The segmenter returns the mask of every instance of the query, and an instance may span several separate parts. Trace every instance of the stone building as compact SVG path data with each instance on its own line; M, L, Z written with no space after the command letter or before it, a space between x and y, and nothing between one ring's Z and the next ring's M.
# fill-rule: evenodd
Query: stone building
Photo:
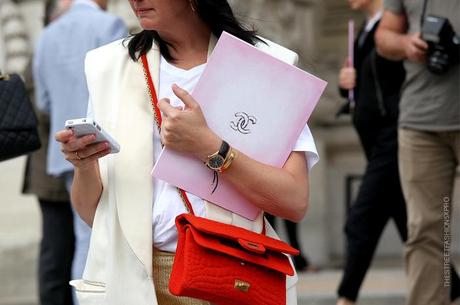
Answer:
M344 117L336 119L335 114L341 102L337 92L337 73L346 55L346 25L349 18L360 20L362 16L349 13L347 1L337 0L231 0L237 15L249 25L255 25L262 35L294 50L300 54L302 68L328 81L329 85L320 103L309 122L315 137L322 161L311 172L311 206L308 214L300 226L303 248L314 263L321 265L334 265L342 259L344 246L342 229L346 212L346 204L356 192L360 175L363 171L365 163L356 135L350 125L350 118ZM42 28L43 8L43 0L0 0L0 69L9 72L22 72L32 52L34 44ZM401 244L394 228L391 224L386 231L377 253L378 258L400 258L402 251ZM112 0L108 10L123 17L132 30L137 30L137 22L130 10L127 0ZM455 219L460 219L459 209L456 209Z

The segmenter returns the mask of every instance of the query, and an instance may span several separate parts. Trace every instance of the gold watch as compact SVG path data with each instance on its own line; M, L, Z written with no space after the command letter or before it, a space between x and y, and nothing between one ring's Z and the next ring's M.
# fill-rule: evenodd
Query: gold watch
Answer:
M219 151L216 152L208 156L206 161L205 163L207 167L215 171L220 172L222 169L224 165L230 150L230 146L229 145L226 141L222 141L221 147L220 147Z

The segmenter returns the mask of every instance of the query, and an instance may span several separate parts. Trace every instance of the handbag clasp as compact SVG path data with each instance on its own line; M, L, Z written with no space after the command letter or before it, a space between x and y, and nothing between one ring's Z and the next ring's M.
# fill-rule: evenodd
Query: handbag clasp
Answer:
M238 241L239 244L245 249L252 252L259 254L263 254L266 252L266 248L262 244L254 242L249 241L244 239L239 238Z
M243 292L248 292L248 291L250 287L250 283L237 279L235 279L234 288L239 290Z

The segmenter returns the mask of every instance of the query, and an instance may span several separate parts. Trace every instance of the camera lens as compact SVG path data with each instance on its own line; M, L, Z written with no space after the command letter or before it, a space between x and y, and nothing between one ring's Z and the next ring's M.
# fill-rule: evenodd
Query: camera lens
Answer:
M453 37L453 43L456 45L460 45L460 36L457 35Z
M435 51L428 59L428 69L433 73L437 74L441 74L446 73L449 67L449 55L445 53L439 51Z

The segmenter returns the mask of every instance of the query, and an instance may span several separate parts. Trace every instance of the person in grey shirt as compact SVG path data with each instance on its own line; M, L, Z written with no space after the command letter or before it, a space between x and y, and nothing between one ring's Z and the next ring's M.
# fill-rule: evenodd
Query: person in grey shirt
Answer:
M401 181L407 205L408 219L408 237L405 254L409 293L407 303L411 305L450 305L449 293L457 283L452 282L452 272L450 268L450 235L449 230L451 221L452 195L456 172L460 159L460 70L458 62L450 64L446 73L434 74L428 69L429 45L421 36L421 26L422 16L433 15L448 18L456 33L460 33L460 0L385 0L385 11L376 36L378 52L389 59L398 60L405 60L406 75L400 107L399 130L399 164ZM426 15L422 12L426 4Z

